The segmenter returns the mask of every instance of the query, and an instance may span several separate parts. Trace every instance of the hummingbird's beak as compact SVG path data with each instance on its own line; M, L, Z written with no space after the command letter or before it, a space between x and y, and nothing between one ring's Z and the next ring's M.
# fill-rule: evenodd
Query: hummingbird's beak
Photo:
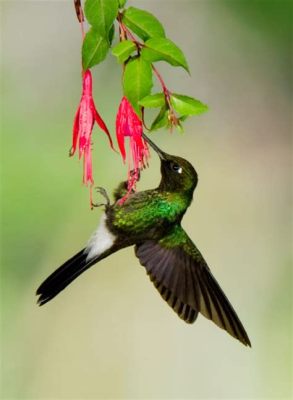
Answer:
M165 153L158 148L143 132L142 135L142 136L145 141L151 146L153 150L157 153L161 160L166 160Z

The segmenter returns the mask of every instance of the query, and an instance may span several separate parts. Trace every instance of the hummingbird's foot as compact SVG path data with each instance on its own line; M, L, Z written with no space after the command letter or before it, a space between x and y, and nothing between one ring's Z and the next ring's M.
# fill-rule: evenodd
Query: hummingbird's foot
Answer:
M106 208L110 206L110 200L106 190L102 187L95 187L96 191L104 197L106 201L106 203L93 203L92 206L95 207L105 206Z

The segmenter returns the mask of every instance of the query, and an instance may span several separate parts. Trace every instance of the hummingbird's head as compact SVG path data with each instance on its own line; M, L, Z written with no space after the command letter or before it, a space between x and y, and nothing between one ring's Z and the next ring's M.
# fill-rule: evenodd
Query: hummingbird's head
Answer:
M154 149L158 155L161 161L161 169L162 179L160 185L161 189L176 192L180 191L185 192L193 192L196 186L198 181L198 177L197 173L192 165L186 160L180 157L167 154L161 150L144 134L143 135L144 140Z

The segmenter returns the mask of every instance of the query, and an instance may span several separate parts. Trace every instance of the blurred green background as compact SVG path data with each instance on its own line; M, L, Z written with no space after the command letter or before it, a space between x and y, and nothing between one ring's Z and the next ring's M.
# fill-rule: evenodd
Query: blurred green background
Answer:
M192 95L209 104L210 112L187 122L185 135L161 131L152 136L164 150L187 158L198 169L199 183L194 200L182 224L203 253L215 275L239 314L252 341L252 349L246 348L200 315L195 325L185 325L161 299L130 249L123 250L88 271L53 301L41 308L36 306L35 290L42 280L64 261L83 246L97 225L101 210L89 210L87 189L81 186L82 169L78 159L68 159L73 118L81 93L80 58L80 31L71 1L1 1L1 84L2 110L1 204L2 214L1 237L1 389L3 399L169 399L292 398L292 271L291 267L292 121L292 79L291 36L292 5L291 1L217 0L137 1L128 3L152 11L163 23L169 36L186 52L192 76L160 62L158 66L171 90ZM106 62L94 69L94 88L97 107L113 132L116 112L121 96L121 69L110 55ZM111 190L127 175L119 156L109 150L106 136L95 127L94 138L94 161L95 183ZM153 154L150 168L143 173L140 189L155 187L159 179L159 162Z

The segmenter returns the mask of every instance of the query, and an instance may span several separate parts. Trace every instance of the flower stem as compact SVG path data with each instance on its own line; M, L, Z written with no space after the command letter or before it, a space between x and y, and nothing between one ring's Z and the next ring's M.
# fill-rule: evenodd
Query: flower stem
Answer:
M158 70L157 70L153 64L152 63L152 68L159 81L166 96L169 96L169 92L170 93L166 86L164 81L161 75Z
M170 97L171 93L167 87L161 75L152 63L152 68L160 83L162 87L165 97L169 110L169 119L171 123L171 125L177 125L178 123L178 121L173 107L171 103L171 99Z
M151 64L154 73L158 79L161 85L169 111L169 115L168 117L171 125L178 125L178 120L175 112L173 107L171 103L171 93L167 87L161 75L154 65L155 64ZM129 38L136 46L138 55L140 55L140 51L145 45L137 40L129 29L125 25L122 21L123 13L118 13L117 20L119 24L119 31L120 41L127 40L129 36ZM142 111L142 121L145 128L149 130L145 123L144 117L144 113ZM126 63L123 64L123 70L125 67Z
M84 40L85 35L84 26L84 17L83 10L81 5L81 1L79 0L74 0L74 4L77 17L77 18L79 22L81 27L82 39Z
M117 17L117 20L119 24L119 29L121 33L120 36L120 41L128 39L128 36L135 45L136 45L138 52L140 51L141 47L145 46L144 45L136 39L132 33L125 25L122 21L122 18L123 14L121 13L119 13Z
M160 83L162 87L166 100L168 104L169 108L172 108L170 100L170 95L171 93L167 87L161 75L158 70L157 70L153 64L152 63L152 68Z

